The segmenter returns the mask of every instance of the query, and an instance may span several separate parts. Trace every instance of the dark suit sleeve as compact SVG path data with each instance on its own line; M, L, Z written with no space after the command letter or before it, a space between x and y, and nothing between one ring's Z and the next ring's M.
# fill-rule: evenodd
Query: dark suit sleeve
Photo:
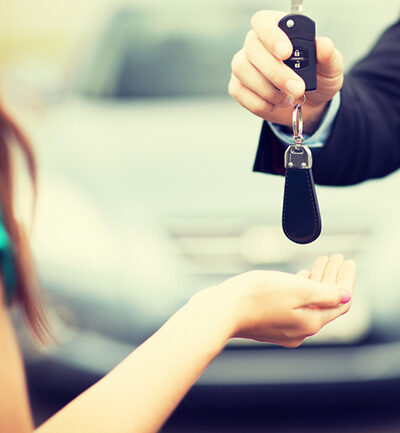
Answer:
M361 182L367 179L382 177L400 168L400 20L386 31L369 54L362 60L346 75L341 93L341 106L334 122L330 136L323 148L314 154L313 172L315 181L323 185L349 185ZM268 124L264 122L254 168L255 171L276 174L284 174L283 160L285 147L273 133Z

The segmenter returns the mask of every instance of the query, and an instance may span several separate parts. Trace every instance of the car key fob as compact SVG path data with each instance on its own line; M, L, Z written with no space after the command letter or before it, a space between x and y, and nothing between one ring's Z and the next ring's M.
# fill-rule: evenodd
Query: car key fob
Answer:
M316 49L316 26L314 21L307 16L301 13L293 13L286 16L279 21L279 26L287 35L291 41L293 46L293 51L291 57L283 63L288 66L300 76L304 80L306 87L306 91L312 91L317 89L317 72Z
M322 229L322 224L320 211L312 172L313 160L312 153L309 147L304 144L302 104L297 104L293 106L292 124L293 130L293 144L288 147L285 153L285 160L284 164L286 169L283 207L282 218L282 225L285 235L292 241L299 244L308 244L314 241L320 236Z
M301 145L290 145L285 154L285 165L286 169L284 198L282 220L282 224L285 235L292 241L299 244L308 244L316 240L321 235L322 225L320 211L312 173L312 156L311 151L307 146Z

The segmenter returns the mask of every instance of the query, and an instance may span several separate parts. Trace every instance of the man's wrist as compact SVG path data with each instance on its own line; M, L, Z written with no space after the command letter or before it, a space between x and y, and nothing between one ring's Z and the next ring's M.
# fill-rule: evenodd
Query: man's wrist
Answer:
M310 136L314 134L318 129L321 125L328 108L330 104L330 100L319 106L313 107L305 118L304 125L304 133Z
M309 112L310 107L304 106L304 122L307 129L304 133L305 142L304 143L313 149L322 148L329 137L335 120L341 105L341 95L339 91L326 105L321 117L320 111L324 108L322 103L319 107L319 111L312 115L313 117L309 116L308 110ZM269 122L269 126L276 137L285 145L289 145L293 144L293 134L291 128ZM312 135L309 135L307 125L314 122L314 126L311 126L310 129L317 128Z

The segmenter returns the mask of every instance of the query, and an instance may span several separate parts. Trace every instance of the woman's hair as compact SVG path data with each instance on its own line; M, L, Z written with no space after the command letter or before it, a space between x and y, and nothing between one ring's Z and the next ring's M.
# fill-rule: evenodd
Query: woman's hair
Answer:
M18 303L22 306L27 321L35 336L43 343L47 342L51 334L45 314L41 303L38 280L35 272L27 235L24 229L16 220L14 207L13 186L13 176L12 145L16 145L20 150L25 160L31 181L35 200L37 192L37 169L35 157L30 142L15 122L7 112L0 100L0 201L4 224L13 246L17 281L16 293L13 302Z

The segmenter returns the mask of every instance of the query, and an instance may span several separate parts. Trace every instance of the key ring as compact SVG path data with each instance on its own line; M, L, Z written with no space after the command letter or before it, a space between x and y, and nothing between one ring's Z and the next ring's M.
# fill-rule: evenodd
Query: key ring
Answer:
M303 123L302 106L298 104L294 106L292 118L292 125L293 129L294 141L297 144L302 144L304 140L303 131Z
M306 104L306 99L307 99L305 94L303 94L303 100L301 104L295 104L295 99L290 96L288 96L288 99L291 106L294 107L297 105L300 105L300 107L304 106L305 102Z

